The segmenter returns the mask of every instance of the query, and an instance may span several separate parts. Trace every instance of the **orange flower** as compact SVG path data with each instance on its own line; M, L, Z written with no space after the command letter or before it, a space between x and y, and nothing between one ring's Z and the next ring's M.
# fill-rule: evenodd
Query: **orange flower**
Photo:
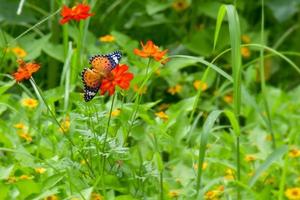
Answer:
M142 50L136 49L134 49L134 53L139 56L143 58L153 58L157 61L161 61L167 52L169 50L160 51L158 47L150 40L148 40L145 46L141 41Z
M90 6L82 3L83 4L79 4L71 8L68 8L68 7L64 5L61 12L62 19L60 20L60 24L64 24L70 21L71 20L79 21L82 19L86 19L94 14L90 13L89 14L90 8Z
M17 61L19 65L17 72L16 72L13 74L14 78L17 82L21 82L21 81L30 79L33 73L37 72L40 68L40 65L36 63L25 63L22 59L17 60Z
M251 56L251 53L248 47L242 47L241 49L241 53L242 57L247 59L248 58Z
M129 68L127 65L123 64L124 65L118 65L112 70L110 75L102 81L100 88L101 95L105 94L108 91L110 96L114 94L115 90L115 87L118 86L123 89L125 90L129 89L130 83L134 76L132 73L127 72L127 71Z

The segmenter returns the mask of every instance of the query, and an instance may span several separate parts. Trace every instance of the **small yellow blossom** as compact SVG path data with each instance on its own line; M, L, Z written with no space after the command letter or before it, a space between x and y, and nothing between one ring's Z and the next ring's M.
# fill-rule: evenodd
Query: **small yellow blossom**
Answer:
M27 133L25 132L21 132L19 133L18 133L20 137L28 142L31 142L32 141L32 137Z
M116 109L111 112L111 116L116 117L120 115L121 111L122 110L118 108Z
M97 193L92 193L91 198L91 200L103 200L104 199L103 196Z
M18 129L25 129L28 128L24 125L26 124L24 124L20 122L20 123L15 124L14 127Z
M248 154L247 154L244 159L245 161L250 162L255 161L257 159L254 155Z
M206 200L217 200L218 198L219 191L215 190L211 190L211 191L206 192L204 197L205 197Z
M226 103L231 104L233 101L233 96L231 95L227 95L223 97L223 99Z
M204 197L205 197L206 200L218 200L221 195L222 194L224 190L224 186L222 184L220 187L219 185L216 189L206 192Z
M202 170L205 170L207 167L208 163L206 162L205 161L202 165ZM196 170L197 172L198 168L198 164L196 163L194 164L193 165L194 170Z
M288 154L290 156L288 157L295 158L300 157L300 150L296 148L294 148L290 150Z
M182 86L178 84L174 86L169 88L168 91L168 93L172 94L170 95L175 95L176 93L180 93L182 89Z
M167 121L169 118L167 114L165 112L161 111L154 114L156 115L156 116L165 121Z
M114 42L115 41L115 37L111 35L105 35L101 37L100 36L99 41L104 42Z
M251 56L251 53L249 48L247 47L242 47L241 49L241 53L242 57L247 59L248 58Z
M285 191L285 196L290 200L300 200L300 187L293 187L295 188L290 188Z
M168 192L168 196L171 198L178 198L180 193L180 190L171 190Z
M22 175L18 178L21 180L29 180L33 178L33 177L26 175Z
M203 91L207 90L208 86L206 82L202 82L201 80L197 80L195 81L194 81L193 85L196 90L202 89L200 90Z
M180 11L182 11L188 8L189 7L189 3L188 0L177 0L175 1L174 1L172 5L173 9L179 12Z
M33 108L37 107L38 103L39 102L35 99L31 98L25 98L24 100L23 98L21 102L22 106L27 107L32 109Z
M52 196L49 196L43 199L46 200L58 200L59 199L58 196L54 195L50 195Z
M60 127L61 126L59 130L62 132L64 132L64 133L69 131L70 127L70 120L69 116L66 116L65 120L64 120L60 123Z
M251 42L251 38L247 35L245 35L245 34L241 36L241 39L243 43L247 44Z
M13 48L12 47L12 51L18 58L22 58L26 57L27 53L25 50L18 46Z
M39 174L42 174L46 172L46 169L41 167L39 168L35 168L35 172Z
M9 178L8 176L7 183L11 184L17 182L17 178L14 176L10 176Z
M145 94L147 90L147 87L146 86L140 87L136 84L133 86L133 90L139 94L142 95L140 94Z
M269 133L265 138L266 141L272 141L272 137ZM263 113L262 113L263 115L265 114Z
M234 178L234 171L232 169L228 168L227 170L226 168L225 174L227 174L223 177L227 180L233 180Z

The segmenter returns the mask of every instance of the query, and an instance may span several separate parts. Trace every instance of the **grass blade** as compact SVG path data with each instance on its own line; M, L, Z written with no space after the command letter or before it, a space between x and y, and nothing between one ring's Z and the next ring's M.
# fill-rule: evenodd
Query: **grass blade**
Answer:
M201 184L202 168L202 164L203 166L205 156L206 148L207 143L209 134L211 131L217 119L222 112L221 110L216 110L212 112L211 112L207 118L203 126L203 131L201 135L200 145L199 150L198 167L197 180L196 191L197 189L197 196L199 193Z
M251 187L255 184L258 179L262 174L265 171L271 166L271 164L279 159L288 151L288 147L285 145L273 151L273 153L268 156L268 157L262 165L257 169L255 174L254 175L250 180L249 182L249 186Z

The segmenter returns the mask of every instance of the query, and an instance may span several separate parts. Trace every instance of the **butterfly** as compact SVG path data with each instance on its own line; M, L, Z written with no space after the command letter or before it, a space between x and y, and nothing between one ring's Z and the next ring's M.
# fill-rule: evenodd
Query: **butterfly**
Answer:
M93 99L94 97L97 93L100 87L103 78L108 77L111 73L111 72L119 63L121 59L122 55L120 51L116 51L114 52L109 54L103 55L96 55L92 56L89 60L89 64L91 65L91 68L84 68L81 74L83 83L84 85L84 100L87 102Z

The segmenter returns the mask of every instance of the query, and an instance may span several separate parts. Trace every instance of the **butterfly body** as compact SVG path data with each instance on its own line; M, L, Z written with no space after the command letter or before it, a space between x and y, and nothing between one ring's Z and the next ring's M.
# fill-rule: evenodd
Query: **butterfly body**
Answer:
M84 68L81 75L84 86L84 100L87 102L91 100L97 93L102 82L103 78L110 76L111 72L119 63L121 59L121 51L117 51L106 55L98 55L92 56L89 60L89 64L93 67L89 68Z

